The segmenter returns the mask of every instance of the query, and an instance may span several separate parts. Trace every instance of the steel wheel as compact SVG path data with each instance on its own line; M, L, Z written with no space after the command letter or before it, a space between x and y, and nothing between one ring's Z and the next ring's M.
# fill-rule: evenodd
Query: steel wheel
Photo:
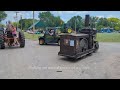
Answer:
M40 39L39 42L40 45L43 45L44 44L44 40L42 39Z
M88 50L88 43L87 39L81 39L80 42L80 46L81 52L85 52L84 51Z

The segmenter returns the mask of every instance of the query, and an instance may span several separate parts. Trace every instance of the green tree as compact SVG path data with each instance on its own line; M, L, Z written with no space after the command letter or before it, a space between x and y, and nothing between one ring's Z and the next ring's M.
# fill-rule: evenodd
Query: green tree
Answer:
M109 20L108 22L107 18L99 18L97 25L97 26L102 25L105 27L109 27Z
M116 25L120 22L120 20L118 18L112 17L107 19L108 20L110 24L110 28L111 27L115 29L116 27L120 27Z
M73 30L75 30L75 21L76 23L76 28L77 30L81 30L83 27L83 21L81 16L74 16L66 23L70 25Z
M102 30L100 29L105 27L102 25L98 25L100 26L96 26L98 27L95 29L100 30Z
M109 20L108 21L112 22L117 23L120 21L118 18L112 17L107 19Z
M90 24L91 22L91 28L96 28L96 25L99 18L97 17L90 17L90 22L91 20Z
M5 19L6 19L7 15L5 12L6 11L0 11L0 22Z
M5 25L4 24L0 24L0 27L5 27Z
M116 30L120 30L120 21L117 23L115 23L114 29Z
M59 15L58 17L54 17L54 23L55 27L61 26L65 23L64 22L60 17Z
M16 28L17 24L19 29L20 25L19 22L12 22L12 23Z
M20 29L22 24L22 29L24 29L24 30L29 28L33 23L33 19L23 19L19 20L19 27ZM35 19L35 22L39 21Z
M43 27L57 27L63 25L64 21L58 16L59 17L55 17L50 11L46 11L48 12L43 12L39 13L38 18L39 18L41 22L43 22L45 26Z
M115 30L120 30L120 26L115 26Z

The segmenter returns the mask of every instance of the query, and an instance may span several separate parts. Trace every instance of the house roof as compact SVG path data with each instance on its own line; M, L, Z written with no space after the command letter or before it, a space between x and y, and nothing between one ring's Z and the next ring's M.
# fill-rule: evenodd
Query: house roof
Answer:
M40 28L45 27L45 24L43 22L39 21L36 22L29 27L28 29L34 28L32 27L35 26L35 28Z

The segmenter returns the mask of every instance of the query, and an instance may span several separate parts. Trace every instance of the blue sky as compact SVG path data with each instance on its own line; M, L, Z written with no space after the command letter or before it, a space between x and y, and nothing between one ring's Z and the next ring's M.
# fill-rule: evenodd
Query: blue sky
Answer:
M87 14L90 14L90 16L107 17L105 18L114 17L120 18L120 11L51 11L52 14L56 16L60 16L63 21L67 22L70 18L74 16L79 15L83 17ZM34 17L33 16L32 11L18 11L19 12L18 15L18 19L19 21L21 14L24 20L26 17L26 19ZM6 19L3 21L1 22L5 24L6 22L6 21L10 20L11 21L15 21L15 18L14 18L16 14L15 13L16 11L5 11L7 14L8 15ZM38 19L38 16L39 12L45 12L43 11L35 11L35 19Z

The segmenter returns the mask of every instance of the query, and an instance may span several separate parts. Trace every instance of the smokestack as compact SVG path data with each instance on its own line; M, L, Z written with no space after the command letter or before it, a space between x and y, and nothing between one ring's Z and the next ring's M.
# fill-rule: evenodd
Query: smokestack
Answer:
M85 27L89 27L90 25L90 16L89 15L85 15Z

